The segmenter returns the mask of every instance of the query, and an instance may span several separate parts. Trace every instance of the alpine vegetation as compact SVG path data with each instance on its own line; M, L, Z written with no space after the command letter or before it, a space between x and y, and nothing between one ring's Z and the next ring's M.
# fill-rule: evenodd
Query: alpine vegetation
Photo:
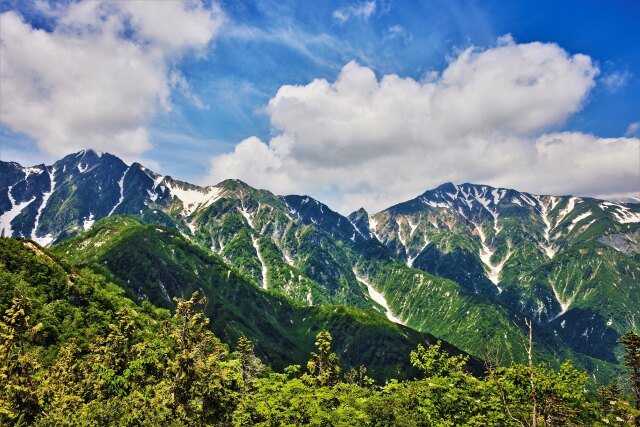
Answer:
M640 173L639 75L640 2L522 2L457 0L410 2L375 0L295 2L192 0L0 1L0 426L506 426L523 427L640 425Z

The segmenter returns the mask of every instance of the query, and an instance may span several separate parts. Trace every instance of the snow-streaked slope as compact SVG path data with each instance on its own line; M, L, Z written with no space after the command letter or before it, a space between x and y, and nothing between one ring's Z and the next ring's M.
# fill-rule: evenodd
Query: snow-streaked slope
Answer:
M355 276L358 281L366 286L370 297L374 301L380 305L385 309L385 314L390 321L400 324L404 325L405 324L401 319L394 315L390 308L384 295L378 291L366 280L357 274L354 269Z
M193 186L184 186L176 183L166 182L166 186L172 195L176 197L182 202L183 206L182 215L188 216L197 210L205 208L216 201L223 192L217 187L209 187L201 188Z
M20 203L16 203L16 201L11 193L14 186L8 187L8 195L12 208L0 216L0 234L4 236L8 237L12 236L13 232L11 222L20 214L23 209L35 200L35 196L29 200Z
M500 274L505 264L512 255L511 247L509 243L509 250L502 260L495 265L491 260L495 251L488 246L486 242L486 237L480 225L475 225L479 235L481 243L481 248L479 254L481 261L487 266L488 270L487 275L490 281L496 285L499 293L500 293L504 290L498 285L500 282Z
M261 265L262 285L263 289L267 289L268 285L268 275L267 277L268 271L267 266L261 254L260 248L258 243L258 239L254 236L252 236L252 244L256 252L259 261Z
M121 178L118 183L120 191L120 194L119 199L108 214L107 215L107 216L111 216L115 211L119 205L123 202L124 198L124 180L127 174L127 173L130 169L130 167L128 167L124 172Z
M55 190L56 186L55 176L56 170L54 167L51 172L48 171L50 182L50 190L44 193L43 192L43 197L42 202L38 210L32 232L31 239L35 241L42 246L46 246L50 245L53 240L53 237L51 233L48 233L44 236L37 236L37 230L40 220L43 211L47 205L49 199Z
M539 198L538 199L540 203L540 215L545 225L544 234L545 242L541 242L540 245L547 256L551 259L554 257L558 250L556 246L554 246L551 240L551 232L554 228L554 224L549 216L549 212L553 210L557 205L560 199L552 196L553 197L549 197L548 201L544 201Z

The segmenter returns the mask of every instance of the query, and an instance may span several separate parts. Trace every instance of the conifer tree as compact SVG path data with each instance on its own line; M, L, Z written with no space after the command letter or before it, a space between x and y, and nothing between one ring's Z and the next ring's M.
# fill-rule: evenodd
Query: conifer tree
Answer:
M44 403L46 411L57 416L62 416L62 414L76 411L79 406L83 403L83 386L87 384L87 379L83 372L82 368L83 362L80 358L80 350L74 341L60 349L56 362L51 367L47 373L43 375L42 383L39 391L40 401Z
M635 422L639 415L633 408L628 401L624 399L623 394L624 390L618 381L614 379L607 386L598 388L597 392L600 399L601 410L604 416L606 416L610 424L617 425L634 425Z
M108 325L109 332L106 337L98 337L97 341L92 344L92 355L90 363L86 364L86 369L90 370L87 375L93 377L95 397L122 396L128 393L130 386L128 380L124 374L131 356L131 347L135 330L132 317L133 313L129 309L123 308L116 313L117 321Z
M636 400L635 405L636 409L640 409L640 335L632 331L630 331L622 336L619 341L625 347L625 354L624 356L625 364L631 371L630 376L631 388Z
M337 355L331 351L332 335L327 331L322 331L317 334L315 344L318 351L310 353L312 357L307 364L309 374L304 377L310 383L320 386L332 386L338 383L340 371L339 363Z
M200 297L198 292L194 292L189 300L176 300L177 305L174 317L175 323L167 326L166 334L173 344L176 354L169 362L166 375L171 381L169 388L171 399L171 408L175 418L184 424L188 422L192 425L218 424L230 415L229 408L233 407L241 380L239 372L225 361L226 350L220 342L208 329L209 320L204 313L206 298Z
M38 385L33 374L40 368L40 364L36 358L27 351L27 344L38 331L42 325L31 326L30 315L32 308L31 300L22 294L12 298L12 305L6 312L0 323L0 425L25 422L30 422L39 409L39 404L37 396Z
M255 355L252 342L246 337L243 334L238 340L236 347L238 353L241 366L240 367L245 384L251 384L254 378L260 374L264 370L264 366L260 360Z
M345 381L350 384L354 384L360 387L366 388L370 388L374 386L375 382L373 379L366 375L367 369L364 365L360 365L358 369L352 368L347 373L345 376Z

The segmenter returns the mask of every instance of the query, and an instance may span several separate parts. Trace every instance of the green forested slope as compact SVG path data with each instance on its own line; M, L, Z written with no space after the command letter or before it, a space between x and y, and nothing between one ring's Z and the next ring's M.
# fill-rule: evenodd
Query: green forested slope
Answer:
M276 313L268 307L275 301L315 307L337 304L373 311L399 321L420 332L431 333L478 357L497 346L505 363L523 360L517 326L526 317L536 321L534 338L541 360L557 366L569 356L599 378L609 375L611 365L619 364L622 348L617 342L620 336L637 325L640 308L640 205L573 196L535 195L514 190L474 184L444 184L413 199L372 215L361 209L346 218L308 195L279 196L232 179L204 188L157 174L137 163L129 165L115 156L87 150L69 155L49 166L23 167L16 163L0 162L0 235L27 238L48 246L90 231L100 218L126 214L153 225L126 240L117 240L123 245L147 249L144 256L114 247L108 252L85 248L93 258L82 260L80 252L71 255L128 289L128 295L142 300L148 297L161 307L172 308L172 296L184 296L186 291L201 288L211 293L226 273L233 283L249 283L268 290L255 300L270 297L257 312ZM284 334L281 320L305 331L310 319L287 314L262 323L274 333L254 329L252 306L245 302L241 309L221 311L233 319L222 333L231 341L244 330L259 339L258 352L276 364L283 365L290 356L266 349L276 334ZM146 243L144 233L175 233L176 229L184 240L175 239L175 245ZM210 301L215 308L235 306L232 295L226 295L224 301ZM112 262L119 272L115 275L103 262ZM214 274L197 266L211 263ZM282 342L294 349L297 338ZM237 292L250 292L242 285L236 285ZM185 242L198 246L198 253ZM305 332L307 343L313 334Z
M421 340L434 341L433 337L390 322L372 311L365 311L344 306L331 306L305 307L276 293L262 290L258 285L226 265L218 255L205 252L185 239L174 229L144 224L127 217L114 217L103 220L88 232L55 247L56 251L69 258L74 265L90 267L126 289L130 297L140 301L147 299L158 306L174 309L173 297L185 297L196 291L202 292L209 300L204 312L211 318L211 329L226 342L233 343L243 334L254 341L257 354L275 368L280 369L289 364L302 362L312 347L315 334L322 329L328 330L334 335L337 348L348 366L367 365L371 375L380 380L389 377L405 376L410 371L406 357L407 352ZM448 346L449 352L458 353L458 349Z
M449 278L471 292L486 295L496 308L502 307L536 320L539 329L544 329L574 350L595 358L616 363L622 349L615 341L634 325L640 313L640 247L638 243L640 224L640 205L615 203L586 197L537 195L482 185L468 184L456 185L448 183L374 215L367 222L373 233L399 258L411 266L441 277Z
M374 243L361 246L356 268L385 294L392 309L413 329L425 331L453 343L458 347L480 358L487 358L491 353L501 364L524 363L527 355L522 351L522 339L525 316L520 313L493 303L490 298L471 292L453 281L435 277L421 270L412 268L392 259L385 249ZM606 383L619 374L619 366L575 351L558 338L548 326L534 326L533 337L537 357L539 362L558 367L563 360L571 359L578 366L589 371L598 384Z
M306 369L292 365L281 374L271 372L253 356L251 341L241 338L234 353L209 331L208 318L203 314L209 303L197 296L175 301L175 314L146 302L140 305L125 297L123 289L87 269L76 270L59 255L27 241L2 238L0 246L0 425L73 426L194 426L307 425L416 426L427 425L514 426L531 424L534 416L538 425L629 425L638 421L639 411L634 411L615 384L595 394L586 390L587 375L566 364L558 370L518 365L490 370L484 378L476 378L461 370L466 358L449 356L439 345L419 346L406 354L419 378L375 386L364 368L348 372L338 366L344 353L339 350L340 344L325 331L316 335L313 352L305 356ZM350 323L342 308L334 308L335 312L318 314ZM370 341L373 351L388 344Z

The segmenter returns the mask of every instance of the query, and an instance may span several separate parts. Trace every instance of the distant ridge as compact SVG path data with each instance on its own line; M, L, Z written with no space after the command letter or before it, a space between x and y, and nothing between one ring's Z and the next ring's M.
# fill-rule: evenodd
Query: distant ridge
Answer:
M256 285L304 306L345 305L368 310L414 329L433 334L480 358L487 341L503 347L508 360L522 360L516 323L526 316L537 322L536 340L540 359L554 364L567 357L580 361L592 373L608 371L602 363L617 363L617 339L640 318L638 283L640 276L640 204L607 201L588 197L540 195L484 185L446 183L372 215L362 208L346 217L307 195L278 196L266 190L258 190L237 179L203 187L158 174L138 163L128 165L112 154L86 150L66 156L52 165L24 167L14 162L0 162L0 230L4 236L29 238L45 246L60 244L75 236L83 236L104 218L126 214L142 223L162 225L174 229L192 244L218 257ZM87 239L87 248L100 242Z

